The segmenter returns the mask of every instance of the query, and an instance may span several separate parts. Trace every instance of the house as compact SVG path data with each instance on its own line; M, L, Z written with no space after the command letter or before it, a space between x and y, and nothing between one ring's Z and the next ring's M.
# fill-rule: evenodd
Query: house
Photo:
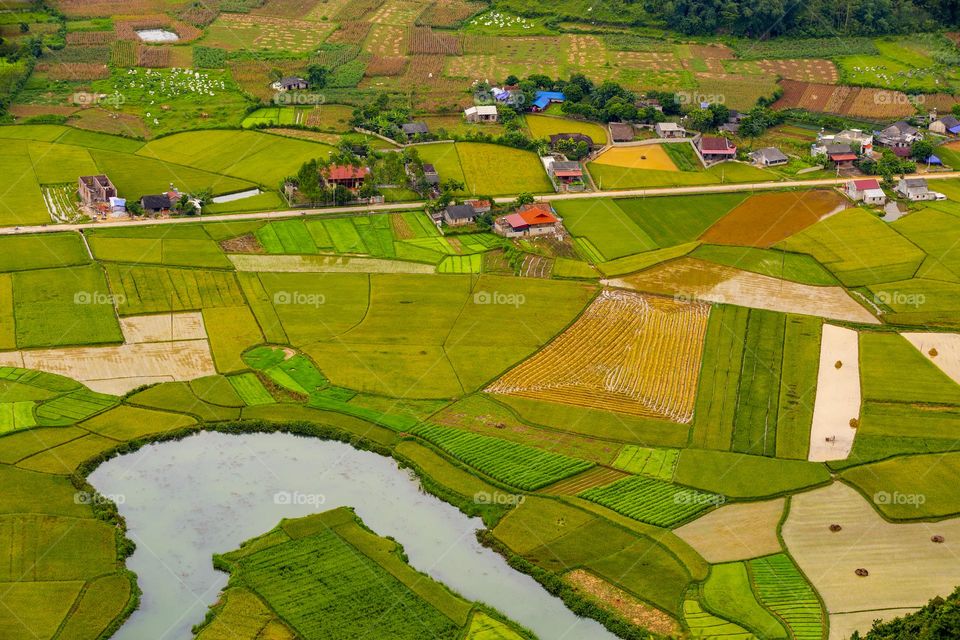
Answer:
M823 155L827 155L826 146L832 144L845 144L850 145L851 149L858 148L861 155L868 155L872 153L873 149L873 136L864 132L859 129L847 129L835 134L824 134L822 130L818 135L817 141L811 145L811 156Z
M737 148L729 139L721 137L707 136L701 136L697 143L697 147L705 162L710 162L734 159L736 156Z
M495 222L494 231L507 237L538 236L556 232L559 227L560 219L556 216L552 207L547 203L537 203L523 206L516 213L498 218Z
M425 163L422 166L424 177L428 185L432 186L436 186L440 184L440 179L438 173L433 164Z
M487 200L470 200L465 203L473 207L477 214L481 214L490 213L492 206L491 201Z
M279 91L305 90L309 87L309 83L304 78L292 76L294 77L285 77L273 83L271 87Z
M902 178L895 189L897 194L911 201L933 200L937 197L934 192L929 191L927 181L922 178Z
M429 133L428 126L423 122L409 122L401 125L401 129L405 135L410 137L418 135L425 135Z
M364 166L342 165L338 165L334 164L321 170L321 173L328 186L341 186L351 189L355 189L359 188L370 174L370 169Z
M826 146L826 154L829 161L834 163L837 167L850 167L858 157L853 151L849 144L830 144Z
M576 143L582 142L586 143L588 149L595 146L593 139L587 135L579 133L560 133L560 134L549 135L550 145L551 149L556 150L557 145L564 140L570 140Z
M864 179L860 180L853 180L847 183L846 188L846 194L852 199L856 201L861 201L869 205L876 205L883 206L886 202L886 196L876 179Z
M739 133L740 125L738 122L730 122L728 121L718 127L718 131L722 133L728 133L732 135L736 135Z
M960 134L960 120L951 115L948 115L933 121L928 127L930 131L942 135L949 135L954 136Z
M562 92L552 91L537 91L534 96L534 99L531 105L531 110L534 112L540 112L545 110L552 103L562 103L565 101L565 97Z
M684 138L687 134L685 128L674 122L662 122L656 124L654 128L657 138Z
M110 180L106 175L102 175L84 176L80 176L78 180L78 192L83 204L89 206L100 204L107 203L113 198L117 196L117 190Z
M910 147L917 140L922 139L922 133L916 128L904 121L900 121L891 125L879 132L875 132L876 142L881 145L892 148L905 147Z
M611 140L615 143L618 142L629 142L633 140L635 135L635 130L632 124L626 123L615 123L609 123L609 128Z
M784 165L789 162L789 158L781 151L774 147L767 147L755 151L749 154L750 159L757 165L767 167Z
M467 122L472 123L497 122L498 118L498 113L496 105L480 105L470 107L464 110L464 115Z
M172 206L171 198L166 194L160 194L158 195L145 195L140 198L140 205L144 212L148 214L158 214L168 212Z
M578 183L582 182L583 176L582 168L579 162L571 161L555 161L549 164L548 171L551 177L557 182L561 184L565 184Z
M443 218L446 223L451 226L460 226L473 223L479 215L472 205L468 204L460 205L448 205L444 211Z
M651 108L659 112L663 113L663 107L659 100L655 98L644 98L636 101L635 106L639 109L644 109Z

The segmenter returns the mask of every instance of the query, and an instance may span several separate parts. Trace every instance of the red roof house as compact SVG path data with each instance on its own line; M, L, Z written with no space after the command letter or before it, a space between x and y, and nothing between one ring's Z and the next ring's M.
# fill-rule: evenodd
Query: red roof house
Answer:
M370 174L369 167L348 165L332 165L321 171L326 182L330 185L340 185L352 189L358 188Z
M730 159L736 157L737 148L729 139L722 137L706 136L702 136L697 144L701 154L705 161L714 161Z
M560 220L554 213L552 207L546 203L538 203L523 206L516 213L499 218L495 224L495 230L509 237L531 235L539 235L555 231Z

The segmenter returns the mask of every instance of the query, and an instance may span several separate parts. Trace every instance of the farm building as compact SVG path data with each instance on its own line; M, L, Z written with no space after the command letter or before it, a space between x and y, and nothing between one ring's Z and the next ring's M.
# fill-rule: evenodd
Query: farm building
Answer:
M848 196L855 201L861 201L869 205L876 205L883 206L886 202L886 195L882 190L879 183L876 179L865 179L861 180L854 180L847 183L846 188L846 192Z
M951 115L948 115L933 121L928 127L931 132L937 133L943 135L949 135L954 136L960 134L960 120Z
M755 164L766 167L783 165L788 163L789 159L782 151L774 147L766 147L750 153L749 156Z
M565 97L562 92L550 91L536 91L531 107L531 111L538 112L544 111L551 103L562 103L565 101Z
M659 100L655 98L644 98L636 101L635 105L638 109L642 109L651 108L659 112L663 113L663 108Z
M290 77L285 77L273 83L271 87L279 91L305 90L309 87L309 83L303 78L294 76Z
M583 172L579 162L573 161L555 161L549 164L548 169L549 174L559 186L569 186L573 184L578 184L582 183L583 177Z
M539 203L522 206L516 213L498 218L495 222L494 231L506 237L515 237L545 235L556 232L559 226L560 220L556 215L552 207L546 203Z
M872 153L874 139L872 135L865 133L859 129L847 129L835 134L825 134L821 131L818 135L817 142L812 144L811 151L812 156L827 154L826 147L832 144L847 144L853 149L859 149L860 154L868 154Z
M145 213L150 214L158 214L168 212L172 206L172 201L168 194L160 194L158 195L145 195L140 198L140 205Z
M710 136L702 136L697 143L697 147L705 162L721 161L736 158L737 147L727 138Z
M891 125L879 132L875 132L876 142L881 145L892 148L899 148L909 147L917 140L922 138L922 133L915 127L904 121L900 121Z
M492 205L490 201L486 200L479 199L477 200L473 200L467 201L466 205L467 204L473 207L477 214L482 214L487 213L491 211Z
M110 198L114 198L118 195L115 187L105 174L90 176L81 176L78 180L78 190L81 200L84 205L90 206L109 202Z
M424 176L426 180L429 185L434 186L439 185L440 181L439 175L434 165L429 163L424 163L422 169L423 167Z
M685 129L677 123L671 122L662 122L656 124L654 128L658 138L681 138L686 137L687 133Z
M626 123L616 123L609 123L610 138L614 142L629 142L633 140L635 134L635 130L632 124Z
M429 129L425 122L409 122L401 125L401 131L408 136L425 135L429 133Z
M933 200L937 197L934 192L929 191L927 181L922 178L902 178L899 182L896 189L897 194L911 201Z
M498 113L496 105L481 105L470 107L464 110L464 114L466 121L470 123L497 122L498 118Z
M853 151L849 144L830 144L826 146L826 154L829 161L840 167L847 167L851 166L858 156Z
M572 140L574 143L585 142L588 148L593 148L595 144L592 138L587 135L579 133L562 133L549 136L551 150L555 149L560 142L566 140Z
M368 167L348 165L331 165L320 171L323 177L328 186L343 186L350 189L355 189L359 188L370 174L370 170Z
M443 218L446 223L451 226L460 226L473 223L479 215L472 205L468 204L463 204L459 205L449 205L444 209Z

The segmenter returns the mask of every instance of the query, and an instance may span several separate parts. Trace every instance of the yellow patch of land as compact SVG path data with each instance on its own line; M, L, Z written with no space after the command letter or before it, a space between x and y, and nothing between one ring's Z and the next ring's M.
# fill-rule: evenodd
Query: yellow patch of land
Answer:
M748 559L778 553L782 550L777 534L777 527L784 510L785 498L774 500L726 505L675 530L676 534L695 549L710 563L721 563Z
M677 171L679 170L660 144L610 148L598 156L593 162L600 164L610 165L633 169L641 169L665 171Z

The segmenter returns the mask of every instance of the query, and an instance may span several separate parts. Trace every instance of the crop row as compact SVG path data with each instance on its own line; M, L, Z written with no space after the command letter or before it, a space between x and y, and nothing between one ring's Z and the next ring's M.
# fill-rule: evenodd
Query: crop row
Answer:
M748 567L751 574L755 590L762 604L779 616L790 628L794 637L798 640L820 640L823 635L823 614L820 602L812 588L788 556L783 553L748 561Z
M433 425L423 425L415 429L414 433L430 441L457 459L495 479L523 490L535 490L591 468L593 463L490 437Z
M632 445L625 445L611 465L618 469L641 475L645 475L670 482L673 478L674 472L679 456L679 449L658 449Z
M580 496L627 516L643 522L667 528L691 518L702 511L717 503L719 497L648 477L629 477L606 486L590 489L580 494Z
M84 388L45 402L37 408L36 413L39 423L46 425L66 425L81 421L116 404L117 398L109 395L97 393Z

